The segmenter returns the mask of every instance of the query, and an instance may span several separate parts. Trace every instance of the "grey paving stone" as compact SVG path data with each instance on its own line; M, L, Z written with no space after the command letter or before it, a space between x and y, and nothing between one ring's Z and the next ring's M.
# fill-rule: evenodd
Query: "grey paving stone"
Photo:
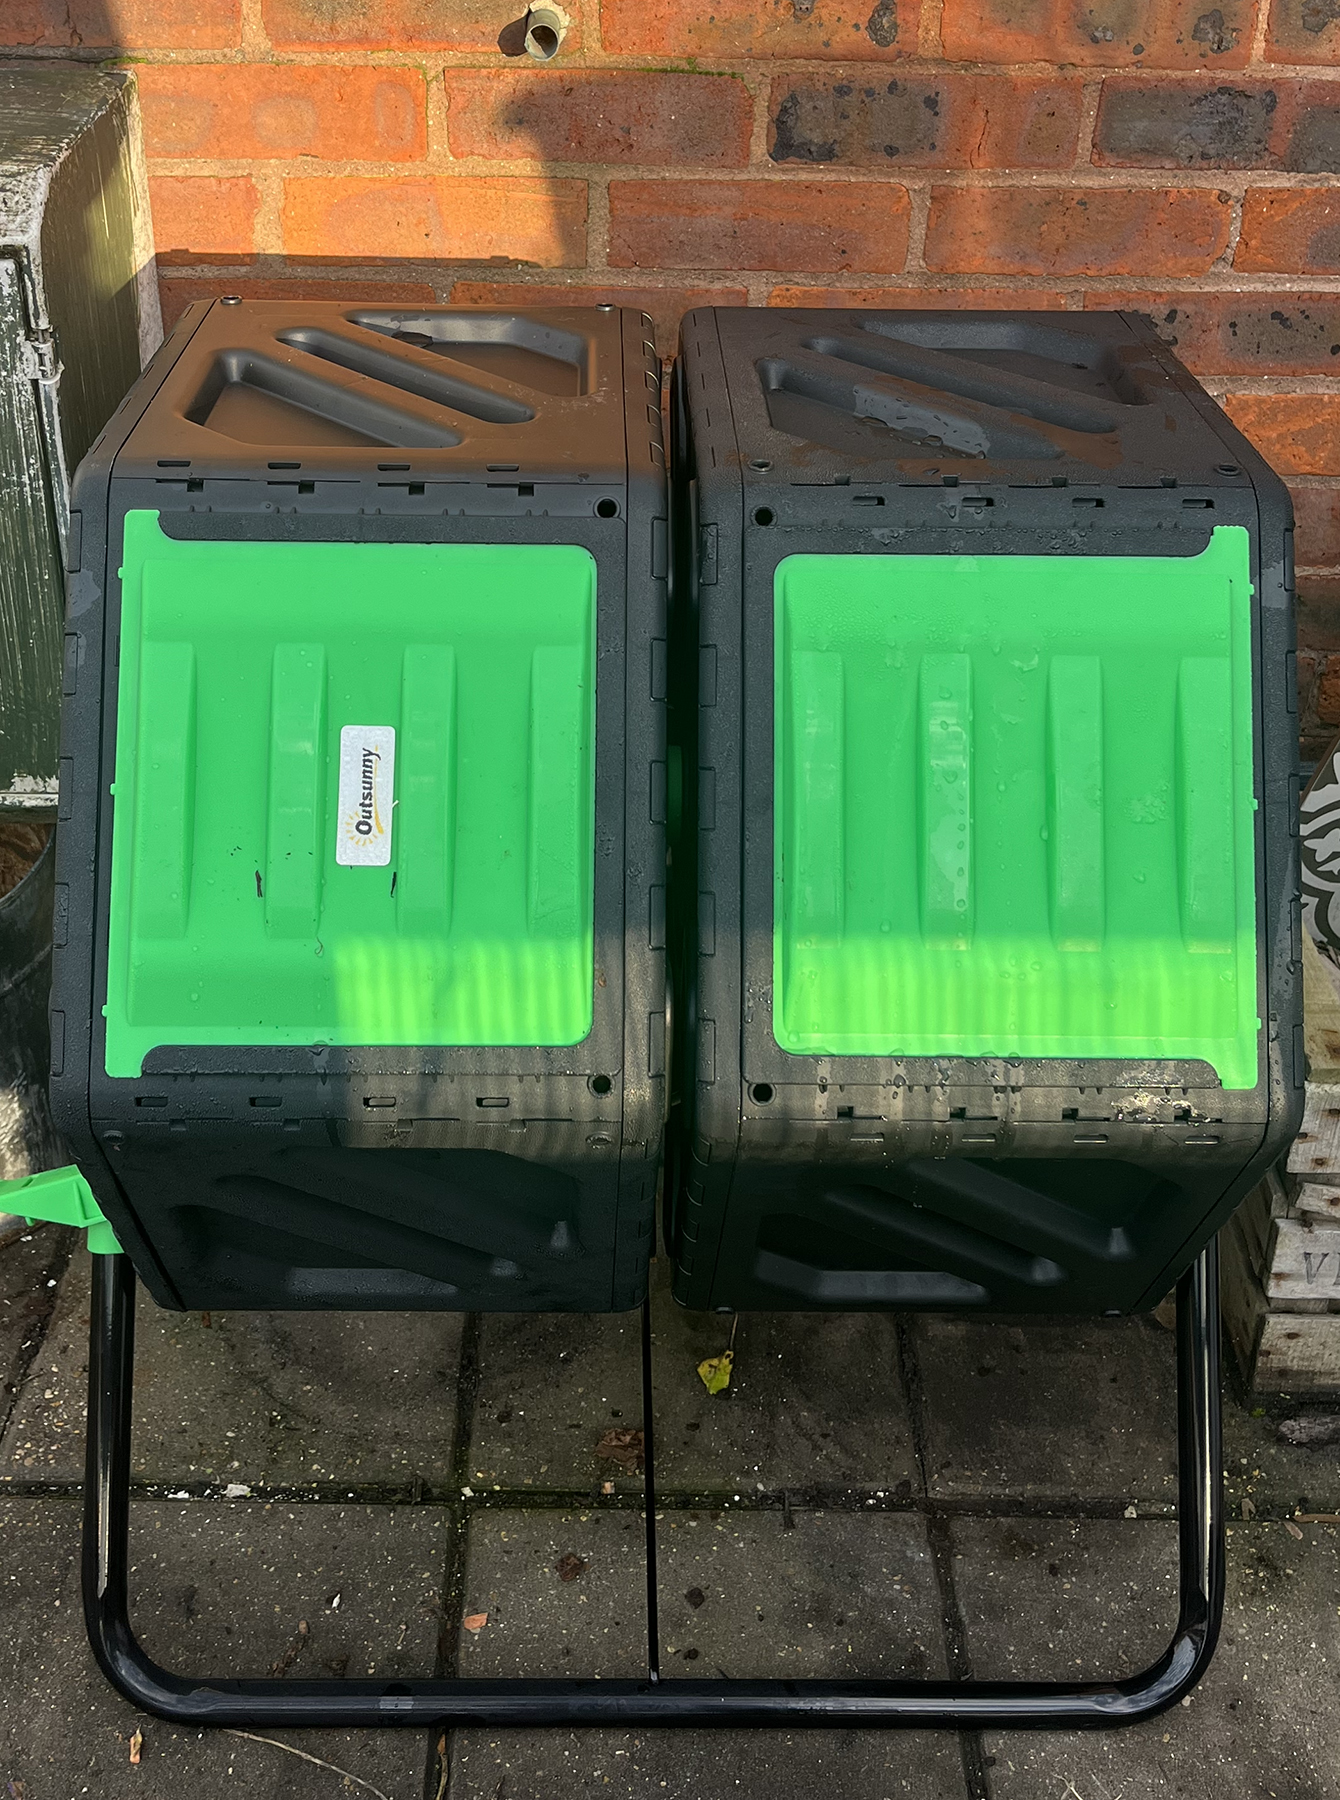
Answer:
M38 1480L77 1483L83 1479L91 1259L82 1247L76 1247L60 1280L55 1303L40 1349L32 1360L0 1443L0 1491L7 1482Z
M217 1673L225 1665L238 1674L352 1675L394 1678L432 1675L438 1638L447 1540L442 1510L433 1506L405 1507L198 1501L137 1503L132 1507L130 1544L133 1623L144 1644L161 1662L193 1674Z
M1132 1675L1152 1663L1170 1641L1177 1619L1177 1526L1169 1521L1143 1519L1083 1521L1041 1518L956 1519L951 1522L954 1581L974 1676L978 1677L1069 1680Z
M425 1313L310 1312L179 1314L157 1308L141 1293L137 1309L134 1478L167 1482L206 1478L274 1485L338 1482L445 1485L450 1476L462 1321L458 1315Z
M1053 1500L1076 1496L1156 1503L1175 1501L1176 1440L1173 1335L1149 1319L993 1320L947 1315L919 1315L914 1335L924 1390L928 1485L934 1497L997 1495Z
M20 1225L11 1230L0 1230L0 1430L14 1407L23 1370L45 1331L55 1303L58 1279L75 1239L75 1234L55 1227L39 1227L28 1231Z
M597 1494L604 1481L613 1481L615 1493L638 1493L643 1482L635 1470L596 1453L607 1432L642 1429L641 1314L487 1315L480 1321L479 1384L469 1456L470 1476L475 1487L530 1488Z
M78 1588L79 1503L66 1499L0 1499L0 1735L1 1791L31 1800L124 1800L175 1800L235 1793L298 1800L329 1800L333 1794L366 1792L280 1749L229 1734L181 1731L137 1712L116 1696L97 1670L85 1644ZM189 1550L197 1583L194 1618L186 1620L178 1596L161 1615L147 1605L140 1622L146 1638L165 1654L184 1654L192 1642L267 1666L285 1649L290 1612L262 1601L268 1616L253 1629L245 1619L230 1639L219 1636L226 1610L236 1608L235 1584L241 1573L227 1537L238 1528L236 1509L198 1502L182 1532L155 1535L166 1570L169 1537L176 1537L175 1555ZM370 1783L390 1800L420 1800L428 1745L421 1733L367 1732L268 1733ZM417 1518L411 1532L394 1531L395 1545L380 1569L400 1605L353 1603L345 1640L354 1654L381 1656L381 1627L404 1615L410 1626L403 1654L430 1655L435 1622L415 1615L420 1573L429 1563ZM303 1527L266 1515L270 1553L245 1559L249 1572L284 1557L279 1540L300 1541ZM144 1733L139 1767L129 1766L129 1741L137 1728ZM212 1563L201 1553L219 1532ZM361 1625L377 1627L377 1639L361 1636ZM317 1534L319 1545L330 1543L328 1523ZM261 1573L256 1598L270 1592Z
M1302 1447L1279 1439L1280 1422L1308 1416L1340 1414L1340 1401L1289 1404L1278 1400L1265 1407L1255 1400L1245 1407L1230 1398L1225 1405L1225 1473L1229 1517L1236 1519L1255 1516L1290 1517L1295 1511L1340 1513L1340 1443ZM1245 1515L1242 1502L1249 1502Z
M1110 1733L997 1735L987 1740L992 1800L1035 1800L1042 1795L1149 1800L1175 1794L1181 1800L1224 1800L1225 1795L1276 1800L1334 1800L1340 1793L1340 1710L1335 1703L1335 1671L1340 1665L1340 1537L1335 1526L1305 1527L1299 1540L1278 1523L1234 1527L1230 1539L1228 1604L1219 1650L1206 1679L1185 1704L1148 1724ZM1124 1581L1131 1565L1112 1575L1112 1525L1081 1525L1067 1562L1075 1577L1075 1597L1068 1605L1067 1636L1076 1643L1085 1628L1101 1635L1125 1612ZM1022 1559L1014 1569L1013 1602L1002 1574L989 1612L1026 1614L1037 1571ZM1026 1660L1041 1664L1040 1643L1020 1628L1014 1641Z
M923 1520L911 1514L794 1511L788 1530L783 1512L737 1512L664 1515L658 1524L658 1569L663 1674L667 1676L798 1677L847 1675L944 1674L942 1612Z
M799 1731L656 1731L637 1733L574 1731L484 1733L472 1730L454 1735L448 1800L626 1800L963 1800L966 1793L957 1741L947 1733Z
M174 1313L159 1308L141 1291L137 1297L133 1479L169 1483L210 1479L256 1484L446 1482L450 1474L461 1322L456 1315L356 1313ZM62 1280L49 1330L0 1446L0 1479L82 1479L90 1268L89 1256L77 1250Z
M732 1319L723 1315L689 1312L675 1305L660 1267L653 1288L653 1362L656 1402L656 1473L658 1490L729 1494L738 1489L881 1487L892 1490L905 1481L909 1493L918 1478L899 1366L895 1321L890 1315L766 1313L741 1314L736 1329L731 1384L723 1393L710 1396L697 1372L699 1363L727 1349Z
M469 1522L463 1612L466 1618L488 1615L479 1630L460 1629L459 1673L470 1676L555 1675L577 1677L641 1676L647 1669L645 1535L642 1513L630 1509L568 1513L487 1508L475 1511Z

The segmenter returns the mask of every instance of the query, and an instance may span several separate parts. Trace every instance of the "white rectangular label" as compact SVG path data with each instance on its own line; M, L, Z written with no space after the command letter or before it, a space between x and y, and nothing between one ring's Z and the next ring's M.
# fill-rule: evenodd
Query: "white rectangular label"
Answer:
M395 731L393 727L350 725L341 728L336 858L338 864L355 867L388 865L391 855L394 782Z

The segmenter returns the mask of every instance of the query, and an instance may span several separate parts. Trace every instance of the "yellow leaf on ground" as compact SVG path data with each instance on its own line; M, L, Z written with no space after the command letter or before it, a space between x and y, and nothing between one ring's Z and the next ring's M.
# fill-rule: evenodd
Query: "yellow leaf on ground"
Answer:
M719 1356L706 1359L699 1364L697 1371L709 1394L716 1395L728 1388L731 1378L734 1352L728 1349Z
M131 1765L139 1765L141 1761L141 1754L143 1742L143 1733L138 1727L131 1737L129 1743L129 1761Z
M489 1615L486 1611L464 1616L463 1625L466 1630L476 1634L487 1624Z

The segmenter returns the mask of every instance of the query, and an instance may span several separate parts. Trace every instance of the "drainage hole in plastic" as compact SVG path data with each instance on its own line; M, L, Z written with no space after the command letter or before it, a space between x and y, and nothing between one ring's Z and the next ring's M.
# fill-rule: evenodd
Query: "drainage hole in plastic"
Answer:
M598 501L595 508L595 512L598 517L608 519L618 517L619 507L618 502L612 498L606 497Z
M756 1083L750 1089L750 1095L755 1104L769 1104L774 1098L774 1090L772 1085L768 1083Z
M605 1074L598 1074L591 1077L589 1083L591 1091L598 1096L603 1096L610 1093L613 1085L610 1077Z
M775 515L772 508L764 506L755 509L752 516L755 523L760 526L769 526L774 523Z

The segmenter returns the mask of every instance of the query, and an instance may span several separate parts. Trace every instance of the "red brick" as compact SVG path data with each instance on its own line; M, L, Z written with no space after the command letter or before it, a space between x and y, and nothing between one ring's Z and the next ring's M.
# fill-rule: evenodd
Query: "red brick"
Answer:
M1317 727L1325 734L1317 748L1317 761L1324 752L1328 741L1333 736L1336 725L1340 725L1340 656L1323 656L1317 657L1317 677L1314 690L1314 704ZM1311 724L1311 720L1304 719L1305 725Z
M255 183L246 177L156 177L149 182L151 210L157 256L160 263L235 262L249 260L255 249L254 227L259 198Z
M1340 657L1323 657L1319 660L1319 678L1316 684L1314 705L1318 724L1327 729L1328 735L1340 722Z
M423 157L426 151L425 82L420 71L397 68L362 69L292 65L247 65L222 72L216 67L144 64L136 70L143 111L146 153L157 156L262 159L310 156L328 160L399 161Z
M1304 575L1299 578L1298 605L1298 625L1299 637L1298 672L1300 735L1307 760L1319 759L1330 746L1340 723L1340 578Z
M0 9L0 43L20 48L112 47L128 51L145 49L220 50L237 47L241 40L241 0L161 0L75 0L5 0Z
M1340 650L1340 582L1336 578L1306 574L1299 578L1297 598L1297 620L1298 642L1301 650L1324 655Z
M770 100L770 153L772 161L888 167L1060 168L1072 166L1076 155L1082 93L1081 79L978 76L953 73L890 79L885 71L868 66L777 78Z
M361 178L303 177L285 181L282 222L284 248L292 255L376 260L394 258L526 262L546 267L581 265L585 259L586 184L580 181L521 177L450 176Z
M1296 561L1300 567L1340 567L1340 488L1333 487L1292 485L1290 490L1296 519Z
M1334 83L1317 81L1160 81L1142 77L1112 77L1103 84L1095 131L1094 163L1102 166L1229 168L1277 168L1304 175L1335 169L1340 145L1340 92Z
M663 355L674 354L682 314L697 307L738 306L747 304L747 290L736 287L667 288L544 284L503 284L461 280L455 283L451 296L453 304L471 304L504 308L586 306L610 304L637 309L650 315L655 323L658 346Z
M610 185L610 265L615 267L774 270L837 273L848 269L876 273L900 273L906 258L909 204L905 188L891 184L770 181L616 182Z
M676 57L775 57L848 60L882 54L886 59L916 54L921 0L754 0L675 0L670 4L655 4L653 0L601 0L601 26L604 49L615 53Z
M424 282L352 282L338 276L331 280L312 275L287 278L258 278L247 273L210 280L194 276L178 276L168 272L159 279L159 291L165 329L175 323L187 306L196 301L217 299L224 292L250 299L322 299L353 303L400 305L434 303L437 295L431 284Z
M1340 62L1340 9L1329 0L1271 0L1265 54L1268 61L1296 64L1318 64L1333 66Z
M1222 403L1231 418L1279 473L1286 475L1340 475L1340 394L1227 394Z
M283 50L362 49L380 50L441 49L497 55L499 33L526 10L524 0L262 0L264 25L272 45ZM575 20L564 42L565 57L581 47L580 26ZM569 5L570 14L576 15L579 9Z
M1227 244L1230 213L1229 197L1207 189L1163 190L964 187L933 189L925 256L927 269L946 273L1015 274L1049 277L1116 274L1193 276L1207 271Z
M1149 315L1161 335L1190 369L1198 375L1340 375L1340 293L1190 293L1183 290L1166 293L1091 291L1085 297L1086 309L1135 311Z
M1241 235L1234 260L1234 267L1242 271L1315 274L1340 274L1340 196L1335 188L1306 188L1302 189L1249 189L1245 197Z
M546 71L529 69L447 72L448 135L451 154L499 159L730 167L747 164L754 103L743 81L732 77L649 71Z
M1152 68L1181 68L1205 65L1215 70L1242 67L1249 59L1256 14L1256 0L1224 0L1212 9L1205 0L1093 0L1087 5L1072 0L945 0L941 31L945 54L950 60L995 63L1040 62L1124 67L1137 60Z
M803 307L884 309L1019 310L1065 310L1066 296L1056 291L1021 288L982 289L892 288L859 287L855 288L780 286L771 289L767 304L774 307L797 308Z

